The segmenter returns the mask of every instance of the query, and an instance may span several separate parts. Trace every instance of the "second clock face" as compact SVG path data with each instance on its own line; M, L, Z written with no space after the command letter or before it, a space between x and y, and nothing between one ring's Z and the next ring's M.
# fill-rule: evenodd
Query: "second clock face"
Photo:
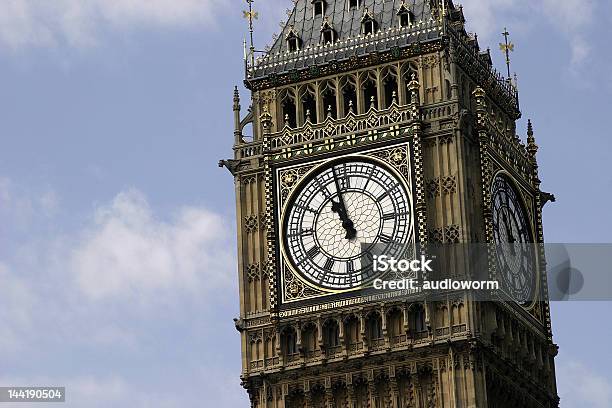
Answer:
M532 300L536 282L535 269L535 253L527 215L516 190L505 176L499 175L495 178L492 188L493 218L494 235L497 251L497 269L501 276L505 290L519 303L526 304Z
M397 175L377 162L364 159L355 159L333 162L319 167L297 188L286 208L282 225L285 252L295 270L306 280L319 288L342 291L361 287L376 278L372 263L372 249L376 244L377 254L381 249L388 256L399 256L412 238L412 203L411 196Z

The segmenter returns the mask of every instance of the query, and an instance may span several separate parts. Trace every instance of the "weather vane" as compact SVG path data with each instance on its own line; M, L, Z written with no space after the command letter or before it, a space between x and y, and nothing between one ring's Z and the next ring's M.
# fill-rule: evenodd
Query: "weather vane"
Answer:
M253 10L252 3L253 5L254 0L246 0L249 8L247 12L245 9L243 12L243 17L249 21L250 43L250 48L252 61L251 61L254 66L254 56L255 52L254 41L254 36L253 34L254 30L253 21L259 19L259 13Z
M510 52L513 52L515 47L513 43L509 41L509 37L510 33L508 32L507 28L504 28L504 32L501 34L503 35L505 39L505 43L500 43L500 51L505 52L506 58L507 70L508 74L508 78L511 78L510 61L511 63L510 56Z

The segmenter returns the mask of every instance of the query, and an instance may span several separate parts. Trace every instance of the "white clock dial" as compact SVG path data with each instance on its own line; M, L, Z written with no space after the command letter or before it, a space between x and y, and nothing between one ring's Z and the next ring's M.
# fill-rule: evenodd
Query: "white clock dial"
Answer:
M387 256L400 255L412 238L412 199L404 185L394 173L377 162L364 159L354 159L334 162L318 168L298 187L288 203L282 225L285 251L294 268L304 279L321 288L337 290L345 290L361 287L376 277L372 265L372 249L375 244L379 251L379 243Z

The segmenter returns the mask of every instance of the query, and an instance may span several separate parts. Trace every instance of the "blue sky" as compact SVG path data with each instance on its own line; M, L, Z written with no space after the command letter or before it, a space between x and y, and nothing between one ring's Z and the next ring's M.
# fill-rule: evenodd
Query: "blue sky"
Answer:
M242 40L246 33L242 1L204 0L4 0L0 6L0 385L66 385L70 407L153 407L246 406L247 399L239 384L239 340L231 319L238 315L235 260L233 181L227 172L217 168L217 160L231 156L232 134L231 90L242 79ZM527 116L534 120L544 190L556 193L559 202L545 208L545 234L548 242L612 242L609 202L612 198L611 143L608 127L612 93L610 38L612 8L603 0L463 0L470 29L477 31L483 48L490 44L497 67L504 68L497 45L505 25L517 45L512 68L518 73L523 115L519 132L524 135ZM610 302L553 304L554 336L561 349L557 362L562 407L610 407L612 398ZM258 0L258 46L271 37L291 1ZM201 396L205 391L214 398L203 402Z

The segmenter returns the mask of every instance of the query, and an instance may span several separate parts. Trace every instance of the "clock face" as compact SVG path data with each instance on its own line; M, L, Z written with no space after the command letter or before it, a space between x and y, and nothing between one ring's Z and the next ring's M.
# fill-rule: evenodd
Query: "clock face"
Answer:
M326 164L316 169L297 187L286 208L282 225L285 252L293 267L303 279L320 288L338 291L348 290L361 287L376 278L372 263L374 247L377 254L400 257L412 238L412 199L401 180L391 171L377 162L365 159L355 158Z
M495 178L492 188L493 218L494 236L496 245L497 263L497 270L502 279L502 284L504 288L518 303L525 304L532 300L535 289L536 278L535 273L535 252L527 215L516 190L505 176L499 175Z

